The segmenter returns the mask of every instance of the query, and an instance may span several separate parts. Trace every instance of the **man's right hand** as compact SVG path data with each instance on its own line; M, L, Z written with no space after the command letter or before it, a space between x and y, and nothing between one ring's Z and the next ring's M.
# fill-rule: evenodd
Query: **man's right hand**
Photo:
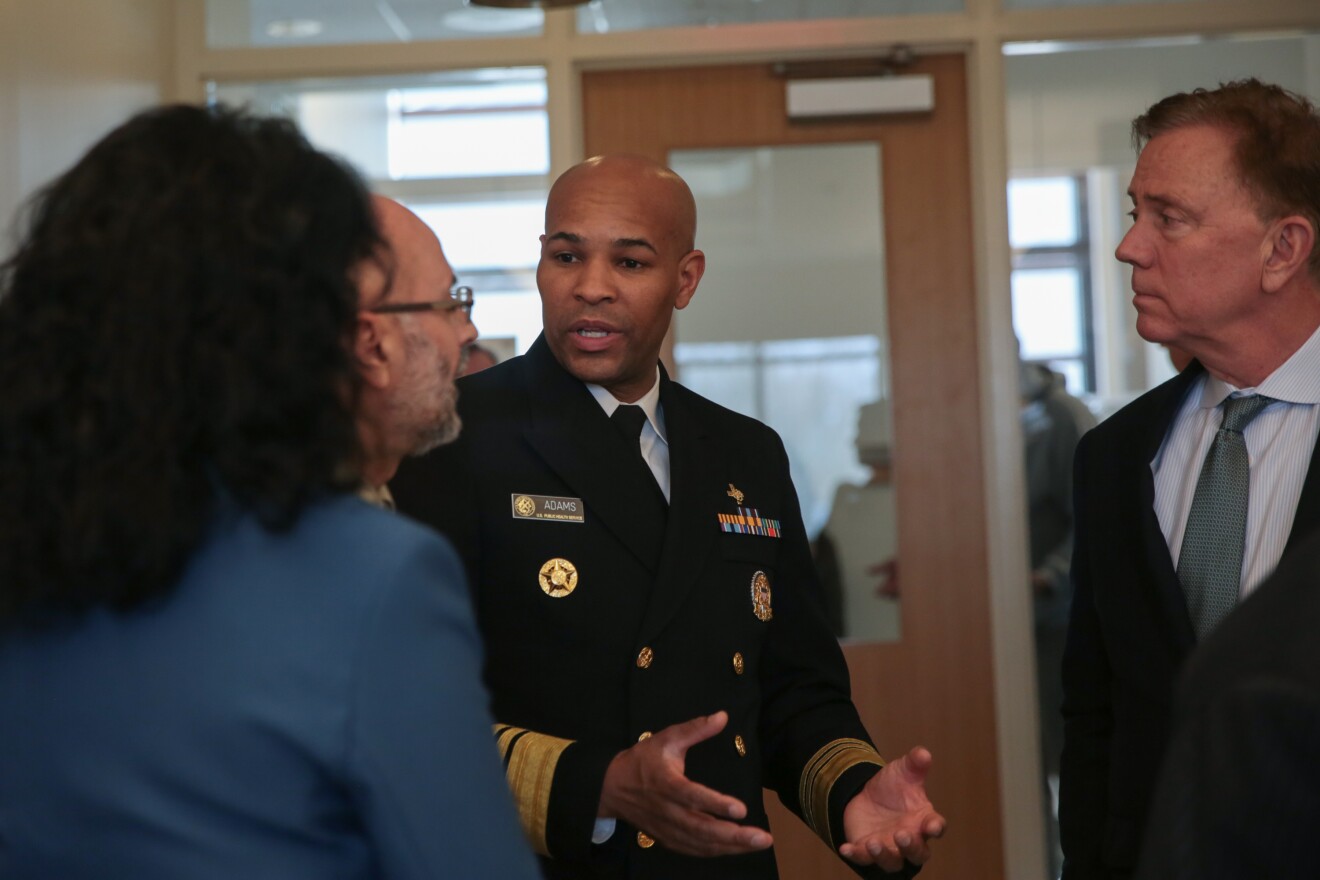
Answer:
M598 816L622 819L677 853L701 857L740 854L769 848L774 840L767 830L730 821L746 818L747 808L741 801L691 781L685 777L685 757L689 748L719 733L727 723L728 715L723 711L666 728L615 756L606 771Z

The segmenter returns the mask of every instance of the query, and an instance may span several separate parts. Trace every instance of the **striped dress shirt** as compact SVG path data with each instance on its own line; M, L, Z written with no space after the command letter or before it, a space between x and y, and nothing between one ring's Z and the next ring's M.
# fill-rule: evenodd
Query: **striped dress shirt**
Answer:
M1151 464L1155 488L1155 510L1176 569L1190 508L1203 461L1224 416L1220 404L1226 397L1262 394L1275 399L1243 431L1250 464L1249 498L1240 596L1245 596L1274 571L1283 553L1320 428L1320 329L1316 330L1296 352L1255 388L1236 388L1206 373L1190 387L1162 445Z

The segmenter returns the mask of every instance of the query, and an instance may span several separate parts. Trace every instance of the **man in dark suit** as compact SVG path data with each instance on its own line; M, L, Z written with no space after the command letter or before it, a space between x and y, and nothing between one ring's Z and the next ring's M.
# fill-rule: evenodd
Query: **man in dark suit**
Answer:
M1174 734L1152 803L1148 838L1138 876L1143 880L1235 880L1246 877L1267 877L1271 880L1310 880L1320 875L1320 854L1311 835L1320 823L1320 671L1316 635L1320 630L1320 536L1312 536L1193 654L1180 684L1174 712Z
M1061 773L1060 821L1067 879L1130 877L1136 863L1155 777L1170 736L1170 707L1174 677L1190 652L1237 600L1269 575L1295 537L1320 523L1320 468L1312 465L1320 414L1320 256L1320 119L1309 102L1278 88L1250 80L1164 99L1133 123L1141 154L1128 192L1134 202L1133 225L1116 251L1131 266L1138 333L1147 340L1177 347L1196 358L1184 372L1125 407L1082 438L1075 466L1076 544L1072 569L1075 593L1064 660L1065 743Z
M487 679L492 691L498 740L527 833L549 877L775 877L761 792L768 785L835 849L863 870L912 871L944 828L923 791L930 755L920 748L885 766L850 703L846 666L820 610L816 580L783 445L768 427L709 402L668 379L657 359L674 310L688 306L704 270L704 254L694 249L695 205L688 187L668 169L634 157L590 159L561 176L550 192L538 274L545 330L529 352L460 382L461 441L402 468L393 485L400 508L447 532L466 559L489 652Z

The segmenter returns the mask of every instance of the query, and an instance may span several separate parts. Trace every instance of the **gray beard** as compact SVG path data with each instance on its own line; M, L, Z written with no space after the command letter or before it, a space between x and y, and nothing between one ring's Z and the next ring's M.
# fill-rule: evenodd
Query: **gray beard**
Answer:
M462 425L461 419L451 406L447 417L427 428L420 430L416 442L408 455L415 457L423 455L443 445L453 442L460 434Z
M406 386L411 390L397 398L395 408L398 424L413 435L408 447L408 456L419 456L456 439L461 431L461 420L457 412L457 390L454 384L454 374L444 366L433 345L418 333L409 333L406 338L407 354L411 364Z

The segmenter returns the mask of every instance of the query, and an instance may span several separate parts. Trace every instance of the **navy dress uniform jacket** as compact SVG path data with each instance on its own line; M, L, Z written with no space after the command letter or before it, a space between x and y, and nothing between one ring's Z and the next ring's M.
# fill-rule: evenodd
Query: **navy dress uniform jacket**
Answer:
M1154 481L1150 466L1188 390L1204 369L1194 361L1184 372L1138 398L1082 437L1075 463L1076 532L1072 574L1075 590L1063 667L1065 744L1061 762L1060 824L1065 880L1109 880L1130 877L1135 869L1156 777L1171 734L1170 717L1175 679L1197 642L1184 595L1154 508ZM1320 469L1313 454L1283 558L1288 558L1299 537L1320 524Z
M457 442L405 465L391 486L400 509L446 532L466 560L488 654L487 669L499 743L524 827L549 877L775 877L771 852L703 860L675 854L622 822L605 846L590 843L606 768L613 756L654 731L723 709L730 714L726 730L689 750L686 767L689 778L744 801L749 822L766 828L761 789L768 786L834 848L842 843L842 807L882 765L851 702L846 664L820 610L815 575L783 446L773 431L754 420L729 411L662 377L661 397L671 457L671 498L667 524L648 515L659 491L583 383L562 370L542 337L527 354L460 381L463 434ZM778 536L723 531L718 516L737 515L739 506L779 522ZM754 613L753 582L759 572L770 588L768 620ZM559 580L573 591L540 585L543 565L559 559ZM538 514L581 516L579 520L517 515L516 500L532 497Z

